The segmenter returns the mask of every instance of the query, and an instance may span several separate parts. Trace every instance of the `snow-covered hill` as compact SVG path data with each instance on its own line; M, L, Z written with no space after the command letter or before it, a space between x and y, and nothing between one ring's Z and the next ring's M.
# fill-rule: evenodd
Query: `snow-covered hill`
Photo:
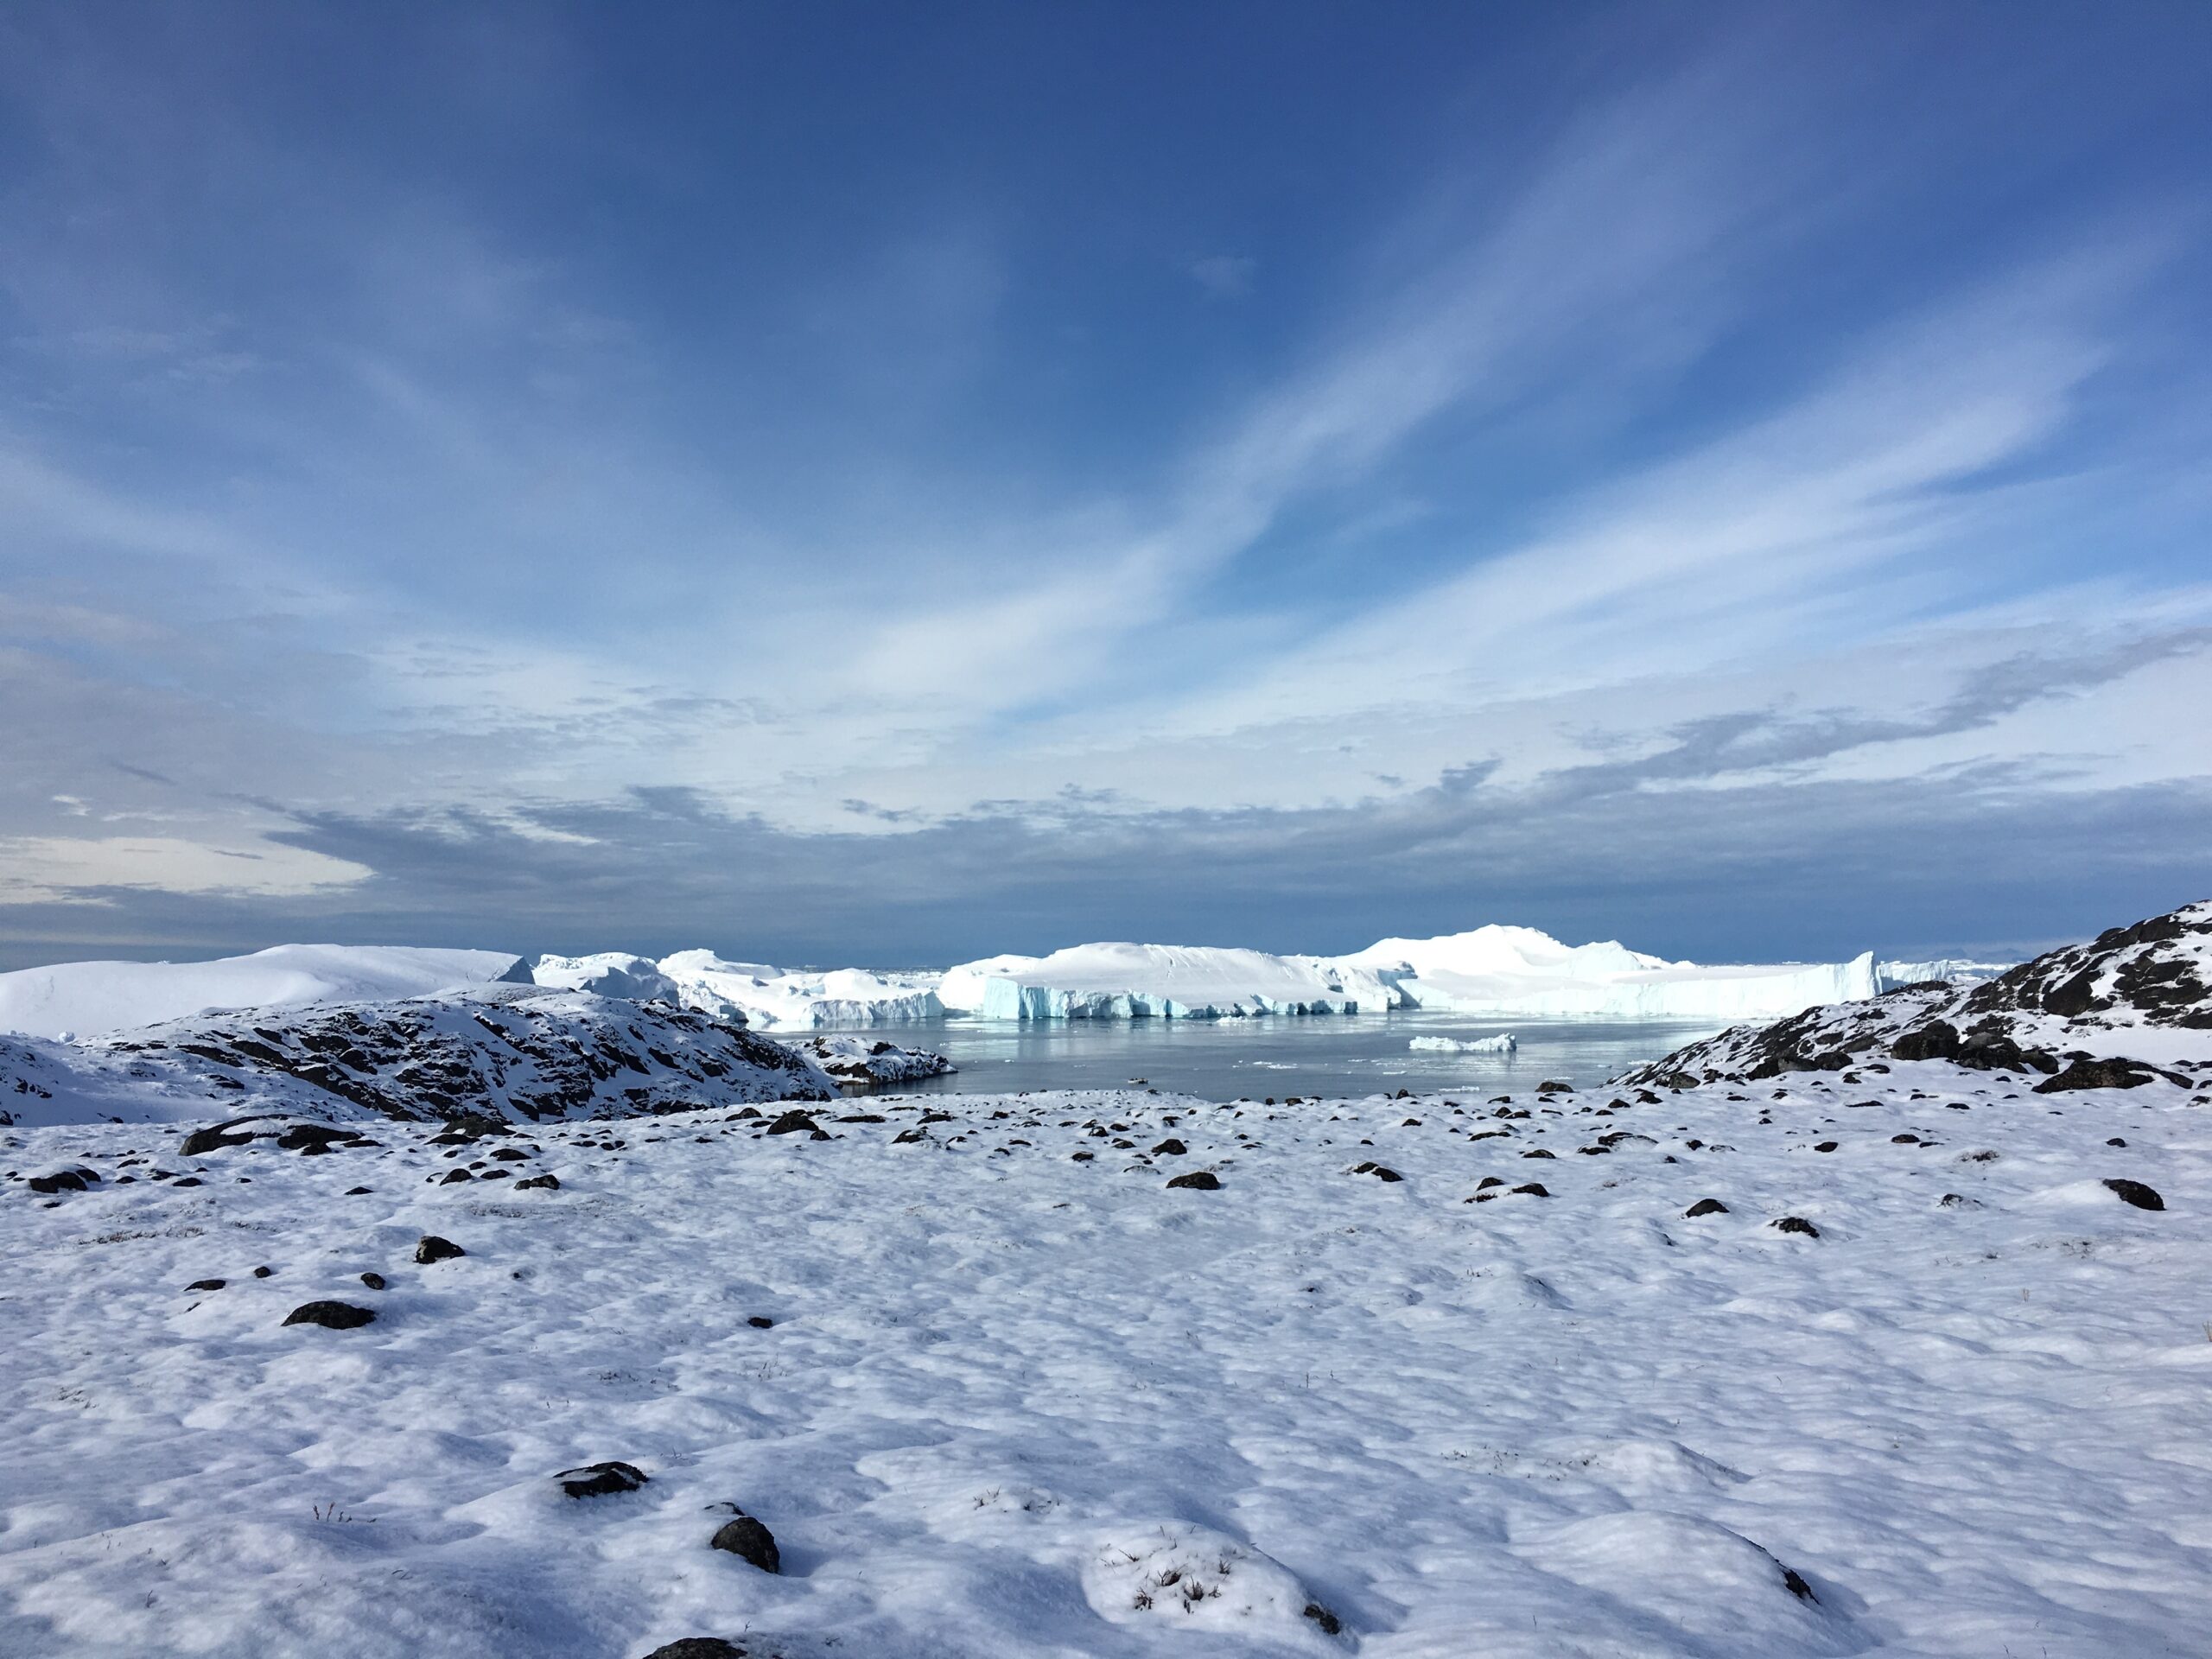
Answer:
M834 1098L836 1083L815 1063L781 1045L693 1012L531 986L493 984L404 1000L197 1016L74 1046L0 1037L0 1110L18 1124L112 1119L200 1119L258 1113L300 1114L328 1120L437 1120L464 1114L529 1121L626 1116L761 1101Z
M1799 1071L1885 1072L1893 1062L1939 1061L1970 1070L2009 1071L2039 1077L2038 1088L2054 1093L2099 1078L2147 1080L2164 1068L2212 1059L2212 903L2202 903L2104 933L2090 943L2061 948L1981 982L1911 985L1868 1000L1819 1007L1772 1026L1736 1027L1627 1074L1630 1082L1766 1078Z
M497 951L288 944L242 957L189 963L80 962L0 973L0 1030L60 1040L149 1026L213 1009L273 1007L409 997L454 987L498 982L530 982L530 972L518 957Z

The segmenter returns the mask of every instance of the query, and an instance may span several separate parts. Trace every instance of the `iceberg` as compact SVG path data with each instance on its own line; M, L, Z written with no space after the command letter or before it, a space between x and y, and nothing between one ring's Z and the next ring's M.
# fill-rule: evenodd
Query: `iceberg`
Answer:
M1535 929L1492 925L1462 933L1425 939L1389 938L1343 960L1348 963L1395 976L1395 987L1407 1001L1423 1008L1479 1014L1643 1020L1744 1020L1787 1017L1812 1006L1872 996L1878 988L1872 954L1867 951L1847 963L1703 965L1636 952L1612 940L1571 947Z
M330 1002L390 1000L493 982L531 982L529 968L514 954L490 950L286 944L243 956L188 963L101 961L64 963L0 974L0 1029L57 1041L136 1029L220 1009L302 1007Z
M1511 1033L1478 1039L1461 1039L1439 1036L1419 1036L1410 1039L1408 1046L1412 1051L1462 1053L1500 1052L1510 1053L1517 1051L1517 1040Z
M650 958L626 952L602 952L578 957L541 955L531 971L533 982L546 988L576 991L637 1001L677 1001L677 988Z
M1393 1007L1396 995L1386 975L1317 956L1278 956L1242 948L1099 943L1065 948L1045 957L1000 956L955 966L941 976L937 993L944 1008L995 1020L1223 1019L1272 1014L1351 1014Z
M943 975L937 991L944 1008L992 1020L1220 1019L1270 1014L1360 1014L1414 1007L1481 1015L1732 1021L1787 1017L1811 1006L1872 995L1877 986L1871 952L1845 963L1707 966L1640 953L1610 941L1571 947L1533 928L1492 925L1427 939L1388 938L1348 957L1277 956L1246 949L1106 943L1074 946L1042 957L1002 955L960 964Z
M855 968L818 972L786 972L769 964L725 961L706 949L681 951L661 959L658 969L672 984L682 1004L716 1017L774 1029L813 1030L902 1025L938 1018L944 1012L931 975L886 975Z
M1938 982L1953 984L1974 984L1998 977L2018 964L2014 963L1988 963L1952 958L1916 961L1880 961L1875 965L1879 990L1885 991L1913 984Z

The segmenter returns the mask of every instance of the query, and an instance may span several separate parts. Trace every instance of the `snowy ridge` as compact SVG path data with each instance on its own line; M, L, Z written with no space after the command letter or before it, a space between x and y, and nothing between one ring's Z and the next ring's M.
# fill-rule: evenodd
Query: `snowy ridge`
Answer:
M215 1009L287 1007L406 997L463 985L530 980L521 958L497 951L287 944L243 957L188 963L80 962L0 973L0 1030L60 1040L145 1027Z
M2041 1074L2046 1091L2081 1085L2068 1077L2133 1076L2139 1084L2164 1065L2212 1058L2212 903L2202 903L2101 934L2090 943L2061 948L1984 982L1915 984L1866 1000L1815 1008L1770 1027L1738 1027L1628 1073L1627 1081L1730 1077L1755 1080L1796 1071L1886 1070L1889 1061L1942 1061L1967 1069Z
M434 1120L461 1114L537 1120L618 1116L761 1101L834 1098L837 1087L818 1065L783 1046L691 1012L529 986L496 984L406 1000L195 1017L77 1046L0 1038L0 1113L19 1125L104 1118L191 1120L258 1113L297 1114L332 1120Z

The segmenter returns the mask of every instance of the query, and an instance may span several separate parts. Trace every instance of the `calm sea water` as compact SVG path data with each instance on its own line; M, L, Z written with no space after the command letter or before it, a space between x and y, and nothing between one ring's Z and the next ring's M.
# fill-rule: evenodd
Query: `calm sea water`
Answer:
M957 1075L918 1086L928 1090L971 1093L1119 1087L1135 1084L1218 1100L1290 1096L1359 1096L1399 1090L1504 1092L1559 1078L1586 1087L1719 1029L1713 1024L1474 1019L1462 1015L1412 1012L1353 1017L1273 1017L1217 1020L991 1022L954 1015L937 1022L861 1033L943 1052L961 1069ZM1414 1037L1484 1038L1510 1030L1519 1041L1515 1053L1442 1053L1409 1048Z

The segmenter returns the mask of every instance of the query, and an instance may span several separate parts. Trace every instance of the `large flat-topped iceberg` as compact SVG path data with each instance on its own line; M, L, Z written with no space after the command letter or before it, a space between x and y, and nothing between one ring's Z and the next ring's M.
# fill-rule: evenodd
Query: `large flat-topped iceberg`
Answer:
M1274 1014L1313 1014L1382 1012L1395 1001L1389 979L1382 974L1325 957L1277 956L1247 949L1104 943L1068 947L1046 957L1001 956L962 964L945 972L938 990L944 1007L989 1018L1021 1020L1160 1018L1212 1019Z
M1844 963L1701 965L1636 952L1611 940L1572 947L1535 929L1496 925L1428 939L1388 938L1344 960L1380 973L1398 973L1397 988L1408 1001L1425 1008L1483 1014L1729 1021L1785 1017L1810 1007L1873 995L1879 988L1871 951Z
M530 979L521 957L493 950L287 944L240 957L189 963L84 962L0 973L0 1028L54 1040L137 1028L214 1009L302 1007L318 1003L398 999L474 984Z
M1004 955L962 964L944 975L938 993L945 1008L991 1019L1026 1020L1160 1018L1213 1019L1277 1014L1371 1014L1414 1007L1482 1014L1723 1021L1784 1017L1812 1006L1874 995L1878 986L1871 952L1846 963L1705 966L1639 953L1611 941L1571 947L1534 929L1494 925L1429 939L1390 938L1347 957L1277 956L1252 950L1122 944L1085 944L1039 957Z

